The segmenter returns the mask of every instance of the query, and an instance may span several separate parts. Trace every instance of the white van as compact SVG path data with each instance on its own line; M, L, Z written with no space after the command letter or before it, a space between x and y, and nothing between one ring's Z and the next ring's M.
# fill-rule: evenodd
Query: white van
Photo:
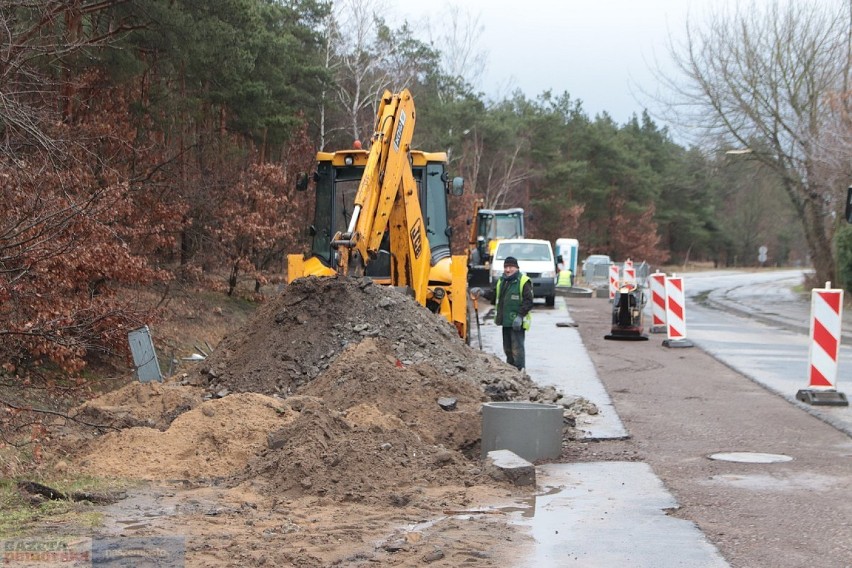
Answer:
M556 263L552 247L549 241L537 239L505 239L498 242L492 261L490 272L490 281L492 288L503 273L503 263L506 258L511 256L517 259L520 271L526 274L531 280L533 285L534 297L544 298L547 306L553 306L555 302L556 270Z

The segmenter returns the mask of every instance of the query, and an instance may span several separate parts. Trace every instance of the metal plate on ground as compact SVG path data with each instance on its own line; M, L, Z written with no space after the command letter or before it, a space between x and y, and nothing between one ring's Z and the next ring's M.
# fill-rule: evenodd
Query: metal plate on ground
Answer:
M751 452L729 452L725 453L718 453L710 455L709 458L714 460L744 463L775 463L791 461L794 458L781 454L774 454Z

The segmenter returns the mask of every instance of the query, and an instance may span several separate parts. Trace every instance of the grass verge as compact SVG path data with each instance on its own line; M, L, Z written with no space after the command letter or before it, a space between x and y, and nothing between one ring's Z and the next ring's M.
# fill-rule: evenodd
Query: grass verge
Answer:
M19 489L18 482L25 479L0 479L0 539L7 539L48 532L52 535L65 533L88 532L102 524L103 516L92 502L66 499L49 500L37 498ZM132 486L132 482L83 476L77 476L70 478L48 478L34 479L26 478L26 481L35 481L65 494L82 493L102 495L117 495Z

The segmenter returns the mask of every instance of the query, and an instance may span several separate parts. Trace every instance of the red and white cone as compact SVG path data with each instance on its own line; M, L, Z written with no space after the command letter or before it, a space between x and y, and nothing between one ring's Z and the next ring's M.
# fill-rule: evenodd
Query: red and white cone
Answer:
M796 399L809 404L847 406L848 402L845 395L836 390L838 371L838 358L840 349L843 300L843 289L830 289L830 283L826 283L826 289L813 289L811 299L810 343L808 372L809 378L809 388L797 391Z
M665 278L666 310L667 334L667 339L663 340L663 345L667 347L693 347L693 343L687 339L684 286L682 277L677 277L673 275Z
M666 274L658 271L650 276L651 306L652 323L650 329L650 333L666 333L666 301L665 282Z

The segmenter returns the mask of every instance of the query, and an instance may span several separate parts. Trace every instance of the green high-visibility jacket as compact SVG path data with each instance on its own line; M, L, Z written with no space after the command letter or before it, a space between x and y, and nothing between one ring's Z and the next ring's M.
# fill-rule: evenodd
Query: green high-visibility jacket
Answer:
M495 289L494 298L496 302L496 308L495 323L504 327L511 327L516 316L520 315L523 319L523 330L529 330L531 323L531 311L533 303L533 289L532 282L526 274L520 273L518 278L509 281L504 290L503 287L505 278L501 277L497 282Z

